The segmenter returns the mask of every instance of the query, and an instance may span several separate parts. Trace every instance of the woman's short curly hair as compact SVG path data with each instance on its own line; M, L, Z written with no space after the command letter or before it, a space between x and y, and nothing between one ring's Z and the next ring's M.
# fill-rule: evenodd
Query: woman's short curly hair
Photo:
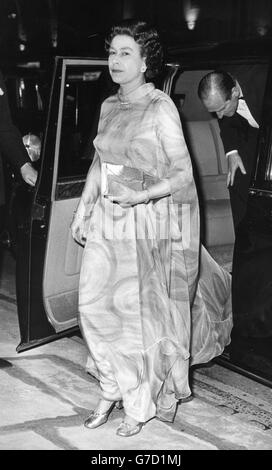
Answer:
M138 20L126 20L112 27L105 41L105 47L107 52L114 37L118 35L126 35L132 37L140 47L142 57L146 57L146 65L147 69L145 73L146 78L149 79L156 77L161 72L163 61L163 50L158 33L155 28L154 28L144 21Z

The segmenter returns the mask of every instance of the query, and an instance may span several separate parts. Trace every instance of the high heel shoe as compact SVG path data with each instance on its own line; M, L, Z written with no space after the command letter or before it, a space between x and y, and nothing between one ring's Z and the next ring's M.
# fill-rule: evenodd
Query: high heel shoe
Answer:
M120 400L115 403L115 407L120 410L123 409L123 402L124 401Z
M140 422L134 425L132 425L124 421L122 421L120 425L118 427L116 431L116 433L118 436L125 437L129 437L139 433L141 430L144 424L143 422Z
M90 429L93 429L98 427L106 423L110 414L114 407L114 406L119 409L123 408L122 400L115 402L112 403L107 411L103 413L99 412L95 410L91 411L91 412L89 416L86 420L85 419L84 426Z

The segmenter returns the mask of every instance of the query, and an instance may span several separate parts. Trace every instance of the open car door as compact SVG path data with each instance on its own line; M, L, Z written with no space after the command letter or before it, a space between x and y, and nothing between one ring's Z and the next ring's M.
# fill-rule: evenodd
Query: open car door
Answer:
M78 294L79 273L82 253L82 247L73 240L69 229L73 213L78 203L94 153L92 141L96 134L101 102L114 90L108 73L106 60L79 59L57 57L55 64L47 122L42 144L41 167L37 185L30 204L28 196L24 205L29 204L29 209L19 226L16 271L16 281L18 314L21 339L16 351L20 352L54 340L77 330ZM23 204L23 195L17 195L18 204Z

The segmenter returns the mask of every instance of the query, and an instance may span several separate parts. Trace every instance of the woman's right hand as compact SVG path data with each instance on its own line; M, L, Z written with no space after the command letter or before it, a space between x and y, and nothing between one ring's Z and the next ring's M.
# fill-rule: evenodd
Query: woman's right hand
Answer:
M87 223L90 219L92 211L94 206L94 202L85 202L82 197L74 214L70 227L72 236L79 244L84 245L86 241L88 228L89 224Z
M70 227L72 236L74 240L78 242L79 244L84 245L86 241L86 235L87 237L86 230L86 225L85 218L84 216L80 216L75 213L75 214Z

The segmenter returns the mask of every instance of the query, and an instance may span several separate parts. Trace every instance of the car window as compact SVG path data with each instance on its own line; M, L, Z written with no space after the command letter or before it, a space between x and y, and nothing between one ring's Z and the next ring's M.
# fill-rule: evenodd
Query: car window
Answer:
M106 97L116 91L105 66L77 66L67 66L64 92L59 154L58 177L58 182L64 178L68 178L86 175L94 155L94 150L93 141L96 136L101 104Z
M270 68L270 72L268 76L265 97L263 105L262 121L263 127L262 125L259 141L259 150L252 185L254 187L258 190L263 190L271 192L272 188L272 132L271 128L272 116L272 74Z

